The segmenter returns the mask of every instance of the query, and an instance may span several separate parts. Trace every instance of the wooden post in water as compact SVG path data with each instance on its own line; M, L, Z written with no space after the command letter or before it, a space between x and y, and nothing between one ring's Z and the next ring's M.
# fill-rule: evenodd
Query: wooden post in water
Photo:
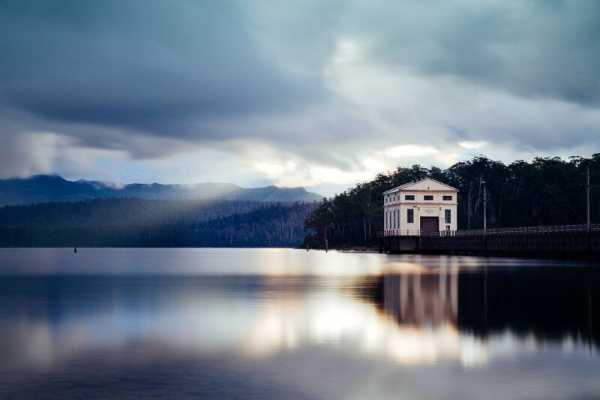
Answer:
M586 198L587 210L587 226L588 232L591 231L591 178L591 174L590 167L588 164L587 171L587 180L586 185L587 193Z
M587 250L591 252L591 172L589 162L587 168L586 191L586 201L587 233Z
M483 225L484 235L488 234L487 233L487 195L486 184L485 180L482 180L483 190Z
M481 185L483 185L483 236L484 253L487 253L487 197L486 182L482 177L481 180Z

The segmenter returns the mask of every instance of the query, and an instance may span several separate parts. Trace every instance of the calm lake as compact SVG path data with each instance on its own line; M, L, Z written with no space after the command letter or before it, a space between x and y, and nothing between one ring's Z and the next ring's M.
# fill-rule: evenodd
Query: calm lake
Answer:
M98 399L102 398L249 399L600 399L600 265L567 262L448 256L405 256L278 249L81 249L75 254L72 249L0 249L0 399Z

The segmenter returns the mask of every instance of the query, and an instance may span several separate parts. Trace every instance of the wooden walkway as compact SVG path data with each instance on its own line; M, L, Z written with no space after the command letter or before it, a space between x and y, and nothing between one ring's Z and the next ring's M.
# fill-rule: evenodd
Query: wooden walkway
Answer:
M485 232L481 230L470 230L415 236L387 236L382 238L382 250L391 253L411 253L464 254L502 255L565 257L600 257L600 224L594 224L588 229L587 225L544 226L489 229Z

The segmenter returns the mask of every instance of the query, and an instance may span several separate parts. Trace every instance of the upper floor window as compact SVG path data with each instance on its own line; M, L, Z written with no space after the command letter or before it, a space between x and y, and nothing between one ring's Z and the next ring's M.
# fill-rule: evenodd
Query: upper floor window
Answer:
M444 201L450 201L454 198L450 195L444 195L443 198Z
M424 200L427 201L433 201L434 197L433 195L424 195Z
M415 196L413 195L405 195L405 200L415 200Z

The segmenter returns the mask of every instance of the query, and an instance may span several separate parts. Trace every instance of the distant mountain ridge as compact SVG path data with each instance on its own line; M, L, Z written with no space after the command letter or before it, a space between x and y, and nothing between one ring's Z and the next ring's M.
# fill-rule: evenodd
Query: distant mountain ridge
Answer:
M322 196L308 191L303 187L291 188L283 188L272 186L253 188L243 188L233 184L225 183L171 184L142 184L136 183L118 187L103 182L82 180L74 181L67 180L57 175L37 175L29 178L13 178L0 180L0 206L11 205L23 205L47 202L59 202L114 198L132 198L166 200L217 200L240 201L275 202L312 202L321 200Z

